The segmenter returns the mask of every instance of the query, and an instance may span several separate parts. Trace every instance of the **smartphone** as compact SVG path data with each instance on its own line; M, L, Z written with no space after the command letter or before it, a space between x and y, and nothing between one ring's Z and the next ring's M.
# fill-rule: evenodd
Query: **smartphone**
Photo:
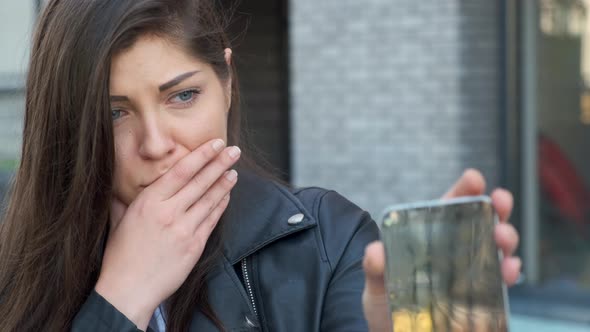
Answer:
M386 260L385 279L391 315L395 332L429 332L433 331L492 332L509 331L508 316L509 311L506 286L502 277L500 265L502 254L495 244L494 235L494 225L499 221L488 195L444 200L439 200L392 206L385 209L380 223L381 237L384 244Z

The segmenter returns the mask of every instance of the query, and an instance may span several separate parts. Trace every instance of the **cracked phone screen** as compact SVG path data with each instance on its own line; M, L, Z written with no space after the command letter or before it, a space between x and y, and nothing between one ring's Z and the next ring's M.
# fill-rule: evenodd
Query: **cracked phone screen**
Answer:
M502 279L500 267L501 254L495 244L493 232L497 217L488 196L474 197L434 201L396 206L386 209L381 222L381 236L386 250L386 269L385 278L391 315L395 332L428 332L432 331L499 332L508 331L506 287Z

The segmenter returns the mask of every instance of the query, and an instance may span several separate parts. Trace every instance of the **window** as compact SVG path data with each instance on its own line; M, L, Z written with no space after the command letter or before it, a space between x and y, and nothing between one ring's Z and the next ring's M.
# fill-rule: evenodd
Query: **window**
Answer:
M588 101L590 97L590 13L590 1L552 1L541 1L540 22L544 22L544 17L549 12L553 13L553 23L544 28L542 23L538 36L537 49L537 103L539 194L540 238L539 254L543 259L540 271L541 281L548 287L560 287L576 292L590 292L590 266L584 262L590 262L590 125L585 121L588 113ZM552 9L547 11L545 5L550 3Z
M522 152L522 166L519 172L521 180L521 216L522 251L525 275L528 284L522 294L528 294L532 300L526 306L533 307L544 301L552 306L551 310L536 313L587 322L587 311L590 306L590 203L590 0L541 0L543 1L522 1L521 30L520 86L522 92L520 133ZM555 307L558 302L561 306L558 311Z

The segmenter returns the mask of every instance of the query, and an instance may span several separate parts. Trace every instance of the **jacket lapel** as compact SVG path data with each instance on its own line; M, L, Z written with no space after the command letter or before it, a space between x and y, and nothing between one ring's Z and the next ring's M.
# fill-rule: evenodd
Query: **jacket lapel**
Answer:
M240 171L238 182L232 191L230 203L222 219L224 230L224 255L232 266L249 255L276 240L296 232L316 226L316 221L291 192L269 180L264 179L248 171ZM292 217L301 213L304 218L296 218L295 222L288 222Z

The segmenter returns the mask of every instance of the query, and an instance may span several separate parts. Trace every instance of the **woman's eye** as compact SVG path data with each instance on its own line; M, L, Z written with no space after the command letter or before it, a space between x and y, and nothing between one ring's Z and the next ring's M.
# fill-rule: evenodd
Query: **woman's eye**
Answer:
M113 109L112 111L111 109L112 119L115 120L119 119L122 115L122 111L117 109Z
M193 102L195 98L195 95L199 93L199 91L197 90L187 90L176 94L170 100L171 103L178 104L183 104L181 105L189 104Z
M179 99L184 102L189 101L193 96L193 92L191 91L185 91L180 93L179 92L178 97Z

